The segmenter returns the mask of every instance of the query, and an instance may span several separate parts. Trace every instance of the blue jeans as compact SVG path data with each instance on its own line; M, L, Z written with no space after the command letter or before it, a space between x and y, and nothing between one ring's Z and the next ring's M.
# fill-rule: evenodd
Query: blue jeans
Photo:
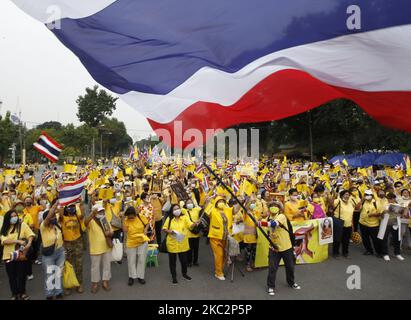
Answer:
M45 276L44 286L45 292L47 298L52 297L63 294L63 285L62 281L63 277L63 270L65 259L65 255L64 248L62 247L55 250L51 256L42 256L42 262L43 272Z

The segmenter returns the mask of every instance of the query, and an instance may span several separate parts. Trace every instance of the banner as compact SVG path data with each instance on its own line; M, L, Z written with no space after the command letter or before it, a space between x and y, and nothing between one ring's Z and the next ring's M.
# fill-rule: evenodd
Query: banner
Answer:
M332 218L327 217L329 218L318 219L319 231L319 245L323 245L333 243L333 222Z
M328 244L322 245L319 244L319 220L309 220L301 222L291 222L296 239L296 245L294 248L294 252L296 256L296 264L307 264L323 262L328 258ZM268 241L257 228L258 237L257 238L257 245L255 263L255 268L268 267L268 255L269 245ZM284 264L282 260L281 265Z

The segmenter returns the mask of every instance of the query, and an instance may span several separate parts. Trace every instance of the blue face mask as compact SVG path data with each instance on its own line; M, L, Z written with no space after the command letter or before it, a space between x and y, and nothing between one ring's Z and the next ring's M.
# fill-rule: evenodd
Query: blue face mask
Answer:
M17 217L13 217L10 219L10 223L13 225L15 225L18 221L18 217L16 216Z
M253 210L254 210L256 206L253 202L251 205L250 203L250 209Z

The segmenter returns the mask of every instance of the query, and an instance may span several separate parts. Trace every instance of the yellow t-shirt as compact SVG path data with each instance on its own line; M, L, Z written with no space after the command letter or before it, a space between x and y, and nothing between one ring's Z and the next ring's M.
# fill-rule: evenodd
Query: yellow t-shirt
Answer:
M101 227L92 219L88 225L88 231L89 245L90 255L98 255L103 254L110 251L111 249L107 244L105 236Z
M177 219L173 217L169 226L170 217L167 218L163 226L163 230L173 230L177 232L185 235L184 239L180 243L171 235L167 235L167 241L166 239L167 248L168 252L173 253L179 253L188 251L190 249L189 247L188 234L190 225L192 224L189 219L187 215L182 215Z
M26 207L23 212L25 213L23 214L30 214L32 218L34 226L34 230L39 230L39 225L38 216L40 211L42 211L42 210L41 206L34 205L29 208Z
M161 221L163 217L162 214L162 205L163 207L162 199L161 199L157 197L156 199L152 199L151 202L151 204L153 208L154 218L156 222Z
M11 244L5 245L2 243L6 240L16 240L28 239L35 236L33 232L27 224L23 222L21 225L20 237L17 239L18 235L18 228L15 229L13 233L12 234L13 229L12 225L8 232L6 236L1 236L1 242L4 247L3 255L2 259L4 260L8 260L10 259L10 255L14 250L15 252L15 244Z
M23 213L18 215L20 220L23 222L25 222L31 229L34 224L32 216L30 214L24 213L24 210Z
M300 212L299 208L299 204L298 201L294 203L294 202L289 201L285 203L284 212L286 216L290 221L301 222L307 220L307 216L295 218L293 216L299 213Z
M12 204L10 198L6 198L0 202L0 216L2 216L8 211L12 208Z
M108 222L111 223L113 215L113 214L119 218L119 214L121 210L122 203L121 201L117 201L113 204L109 203L107 204L105 209L106 217ZM115 231L119 230L119 228L116 228L112 226L111 226L114 232Z
M62 218L62 228L64 241L69 241L67 242L78 240L81 236L81 226L79 222L80 218L80 215L74 216L76 215L71 216L73 215L67 216L63 215Z
M334 212L334 216L343 220L344 220L344 227L351 227L352 225L353 215L355 207L354 203L349 198L348 202L344 202L344 201L340 199L336 199L335 201L334 199L334 208L336 208Z
M245 225L243 241L248 244L252 244L257 242L257 235L256 226L252 219L250 218L248 214L244 213L244 227ZM250 209L249 213L253 215L254 218L258 221L259 217L261 216L261 212L260 212L255 209L255 210L251 211Z
M145 226L149 223L148 219L143 215L139 214L139 216L137 216L133 219L131 220L127 218L124 221L124 227L128 228L127 233L127 242L126 244L127 248L134 248L139 246L143 244L144 243L149 241L149 239L144 233Z
M200 216L201 208L197 207L194 207L194 208L190 210L186 209L182 209L182 213L189 219L190 223L191 224L192 224L199 220ZM195 234L190 231L190 228L188 232L188 237L191 238L199 238L200 236L200 234ZM191 215L191 220L190 218Z
M46 227L44 222L42 222L40 226L40 230L42 241L43 248L52 246L54 243L56 249L61 248L63 245L63 240L62 233L58 227L54 226Z
M365 201L361 209L359 223L360 223L365 226L370 227L378 227L380 224L380 218L378 217L371 217L368 215L378 213L378 206L376 209L376 203L373 199L372 201Z
M277 226L274 230L270 228L270 232L269 234L270 238L274 244L275 245L276 245L279 252L282 252L288 250L292 248L292 246L289 233L283 228L279 226ZM288 230L287 217L283 214L278 214L274 217L274 221L275 221L283 226Z

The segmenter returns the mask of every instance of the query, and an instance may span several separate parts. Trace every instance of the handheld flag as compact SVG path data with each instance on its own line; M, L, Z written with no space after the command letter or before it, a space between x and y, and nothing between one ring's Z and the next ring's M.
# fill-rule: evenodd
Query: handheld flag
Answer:
M88 177L89 176L85 175L77 181L76 182L64 184L60 186L58 190L59 194L59 202L60 206L66 206L79 200L84 189L85 183Z
M44 132L42 132L38 140L33 145L34 148L51 161L53 162L57 162L59 158L59 156L62 150L62 146L59 144Z

